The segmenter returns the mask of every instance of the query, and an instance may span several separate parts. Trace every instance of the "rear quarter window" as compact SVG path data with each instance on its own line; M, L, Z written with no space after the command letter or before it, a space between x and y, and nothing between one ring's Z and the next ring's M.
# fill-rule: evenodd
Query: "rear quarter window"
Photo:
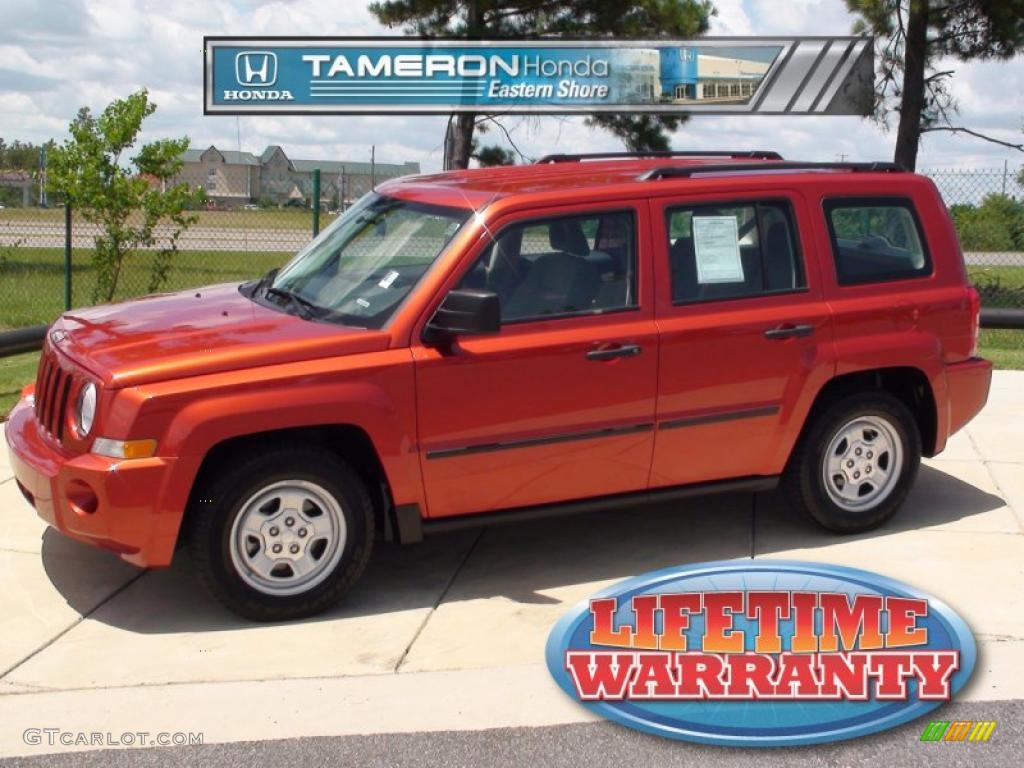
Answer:
M825 200L824 211L830 235L837 277L839 285L852 285L922 277L932 274L932 264L919 220L910 200L903 198L844 198Z

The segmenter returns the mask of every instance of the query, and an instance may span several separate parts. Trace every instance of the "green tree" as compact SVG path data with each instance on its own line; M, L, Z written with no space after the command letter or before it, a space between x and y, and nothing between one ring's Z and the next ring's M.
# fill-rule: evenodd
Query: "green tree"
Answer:
M502 166L514 165L516 161L515 155L512 151L497 145L490 145L479 148L475 148L471 156L478 162L481 167Z
M180 236L197 218L186 211L198 201L197 193L183 183L171 183L183 164L183 154L189 144L188 138L156 140L142 146L127 164L123 156L135 146L143 121L157 110L144 89L105 107L100 117L94 117L87 107L82 107L68 129L72 137L50 152L48 167L48 188L65 196L65 200L88 221L101 225L104 231L96 237L93 258L97 280L93 292L93 301L109 301L114 298L125 260L141 248L151 248L157 244L156 227L162 223L170 224L166 243L154 253L148 289L154 292L165 282Z
M1006 195L994 193L985 196L979 205L954 205L950 207L950 212L956 226L963 249L969 251L1018 251L1024 249L1024 202L1018 201Z
M938 131L966 134L1022 151L1024 146L995 139L963 126L954 125L952 118L957 105L950 92L950 82L955 70L938 70L936 65L941 58L950 57L963 61L1011 57L1024 46L1024 0L846 0L847 8L858 17L854 30L859 33L870 32L878 38L879 73L876 85L876 117L885 124L893 111L899 114L894 160L910 169L915 169L921 134Z
M390 27L400 26L410 33L430 37L482 38L567 37L651 38L666 37L691 37L707 32L709 18L716 13L710 0L635 0L629 3L610 0L427 0L374 0L369 8L380 22ZM609 130L631 150L669 149L667 132L675 131L686 119L683 115L652 115L615 114L588 117L588 124ZM452 118L445 162L446 167L467 168L473 151L473 133L482 120L477 114L461 113Z
M43 144L37 145L30 142L22 142L16 138L11 144L6 143L4 139L0 137L0 170L25 170L37 174L41 166L42 153L51 151L55 145L54 141L50 140Z
M56 145L52 139L39 145L14 139L10 144L0 137L0 172L20 172L28 174L32 182L29 195L31 200L39 200L39 187L44 177L43 171L46 154ZM21 205L23 200L23 192L21 188L12 186L0 187L0 205Z

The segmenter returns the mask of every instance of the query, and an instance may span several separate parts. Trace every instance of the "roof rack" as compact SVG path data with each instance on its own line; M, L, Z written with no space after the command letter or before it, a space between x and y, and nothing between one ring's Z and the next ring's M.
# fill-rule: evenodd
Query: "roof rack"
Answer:
M604 152L573 154L552 154L546 155L537 160L535 164L558 163L597 159L615 159L661 157L713 157L744 158L766 160L783 160L779 152L764 150L723 151L720 150L700 151L649 150L651 151L619 152Z
M688 178L698 174L761 171L793 171L842 170L854 172L905 172L905 168L898 163L877 161L873 162L818 162L779 161L767 162L693 165L684 167L674 166L658 167L645 172L637 178L642 181L669 178Z

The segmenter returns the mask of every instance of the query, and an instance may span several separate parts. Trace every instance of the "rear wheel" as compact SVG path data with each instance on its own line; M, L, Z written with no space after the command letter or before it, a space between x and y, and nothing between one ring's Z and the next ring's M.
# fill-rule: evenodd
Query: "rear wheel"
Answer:
M205 500L196 512L189 540L193 561L202 580L219 600L232 611L250 619L268 621L296 618L318 613L337 603L365 568L372 547L374 531L372 504L364 483L350 466L335 456L302 449L281 449L255 455L214 477L200 497Z
M807 430L791 460L785 481L792 504L827 529L841 533L854 533L874 528L892 517L905 499L919 467L921 452L920 436L913 416L900 400L886 393L872 392L847 397L825 410Z

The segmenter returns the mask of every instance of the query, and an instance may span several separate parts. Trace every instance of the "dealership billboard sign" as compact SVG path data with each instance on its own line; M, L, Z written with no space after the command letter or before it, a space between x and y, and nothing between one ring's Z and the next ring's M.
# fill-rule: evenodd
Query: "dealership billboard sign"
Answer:
M392 38L282 38L208 37L204 39L204 113L209 114L448 114L454 112L541 114L623 112L729 114L869 114L873 103L873 44L869 37L773 38L721 38L637 40L522 40L481 41Z

